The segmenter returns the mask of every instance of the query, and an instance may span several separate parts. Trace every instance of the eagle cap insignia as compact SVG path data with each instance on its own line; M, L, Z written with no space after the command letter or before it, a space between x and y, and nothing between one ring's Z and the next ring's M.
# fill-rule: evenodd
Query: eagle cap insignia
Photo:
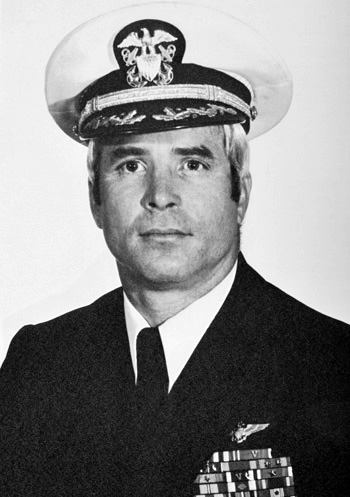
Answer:
M136 88L142 87L150 83L157 85L169 85L173 79L173 62L181 62L185 48L185 40L181 32L174 26L169 23L157 20L144 19L130 24L121 30L115 38L113 46L115 56L120 67L126 71L126 80L129 86Z
M231 440L234 442L240 443L244 442L247 438L249 436L252 434L265 429L270 425L268 424L246 424L242 422L240 422L235 429L230 432Z

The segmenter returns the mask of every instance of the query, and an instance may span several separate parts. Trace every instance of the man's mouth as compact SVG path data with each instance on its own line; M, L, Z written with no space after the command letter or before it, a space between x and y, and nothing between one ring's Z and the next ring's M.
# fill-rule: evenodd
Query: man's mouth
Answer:
M184 232L178 229L168 228L152 228L140 233L140 236L145 237L160 237L158 238L167 237L179 237L192 236L192 234L187 232Z

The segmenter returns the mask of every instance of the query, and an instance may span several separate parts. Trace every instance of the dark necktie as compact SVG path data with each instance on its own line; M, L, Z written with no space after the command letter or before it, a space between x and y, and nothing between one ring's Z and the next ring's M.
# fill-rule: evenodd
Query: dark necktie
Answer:
M133 405L132 428L129 437L129 446L124 456L129 474L127 478L128 487L124 495L131 496L143 496L141 497L161 495L153 488L158 479L155 475L159 473L160 468L156 461L160 460L159 453L161 446L158 439L159 432L166 423L164 417L167 411L168 377L164 351L158 328L145 328L140 331L137 337L136 347L137 355L137 381ZM157 447L157 454L153 453Z
M158 328L143 328L137 336L137 393L140 400L147 403L151 402L156 403L160 402L167 397L169 383L165 357L160 335Z

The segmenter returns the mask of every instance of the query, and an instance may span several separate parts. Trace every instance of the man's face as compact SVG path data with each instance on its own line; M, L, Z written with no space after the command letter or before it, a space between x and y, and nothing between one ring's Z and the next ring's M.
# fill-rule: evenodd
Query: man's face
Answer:
M241 201L237 205L231 198L231 179L230 166L224 150L222 133L218 127L201 127L115 138L100 145L101 156L100 167L100 187L101 203L97 205L90 194L92 211L97 224L103 231L108 246L118 263L121 279L156 289L187 288L197 285L216 274L225 276L233 265L239 248L239 225L242 221L248 200L249 185L242 185Z

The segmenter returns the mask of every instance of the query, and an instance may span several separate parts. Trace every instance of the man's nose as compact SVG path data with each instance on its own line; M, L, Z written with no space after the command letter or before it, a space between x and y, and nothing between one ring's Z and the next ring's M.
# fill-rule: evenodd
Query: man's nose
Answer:
M172 176L170 172L163 171L159 172L156 172L150 175L147 181L146 190L140 204L147 210L164 210L170 208L175 208L180 206L181 199L176 184L176 180Z

